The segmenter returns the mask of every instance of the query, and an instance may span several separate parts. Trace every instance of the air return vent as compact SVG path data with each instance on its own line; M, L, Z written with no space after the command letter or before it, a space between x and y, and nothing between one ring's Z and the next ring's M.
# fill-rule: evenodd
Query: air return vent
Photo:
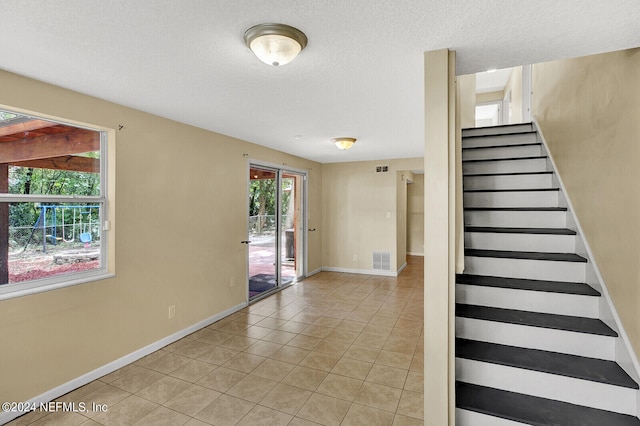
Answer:
M390 252L381 252L373 251L373 269L376 270L386 270L386 271L390 270Z
M387 165L378 165L377 167L376 165L375 172L378 173L388 173L389 171L389 166Z

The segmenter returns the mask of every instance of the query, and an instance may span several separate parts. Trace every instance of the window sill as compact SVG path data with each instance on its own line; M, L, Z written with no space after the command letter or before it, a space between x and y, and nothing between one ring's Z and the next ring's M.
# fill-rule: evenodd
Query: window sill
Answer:
M0 301L49 291L73 286L90 282L114 278L116 274L103 271L97 271L85 274L79 274L62 281L60 278L49 280L32 281L27 283L17 283L0 285Z

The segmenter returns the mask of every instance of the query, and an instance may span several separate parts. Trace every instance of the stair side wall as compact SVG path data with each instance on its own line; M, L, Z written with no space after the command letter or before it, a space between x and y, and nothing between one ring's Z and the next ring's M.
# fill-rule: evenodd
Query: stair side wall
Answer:
M577 231L576 246L576 253L588 259L586 266L586 282L602 293L599 304L600 314L600 319L619 333L619 337L616 341L615 348L615 360L634 380L638 381L640 376L640 367L632 345L619 317L614 304L603 279L590 246L585 237L583 229L576 215L569 195L557 167L553 156L549 149L547 141L539 124L536 122L539 137L547 154L561 191L562 197L568 209L567 220L569 229ZM640 392L636 391L637 402L640 402ZM636 402L636 415L640 415L640 410Z
M533 69L533 113L546 138L573 205L573 212L580 220L584 237L592 248L592 260L597 263L612 301L634 351L640 351L640 229L637 225L637 219L640 215L640 197L637 190L637 183L640 179L640 146L637 142L640 131L640 100L637 95L640 91L640 48L535 65Z

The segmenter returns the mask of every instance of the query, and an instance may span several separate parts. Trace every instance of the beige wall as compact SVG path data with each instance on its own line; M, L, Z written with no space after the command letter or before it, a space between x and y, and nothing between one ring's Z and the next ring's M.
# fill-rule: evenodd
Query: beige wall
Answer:
M407 197L408 185L413 182L414 176L413 172L406 170L396 172L396 258L396 265L395 270L398 271L406 264L407 244Z
M503 93L503 99L511 91L511 107L509 124L522 122L522 106L523 92L522 81L522 66L514 67L506 84Z
M640 229L638 222L640 215L640 198L638 190L640 179L640 49L629 50L575 59L535 65L533 69L533 111L546 138L574 208L624 327L637 354L640 350Z
M412 184L408 185L407 190L407 254L421 255L424 254L424 214L425 210L424 191L424 174L415 174L414 179Z
M459 109L459 116L461 128L475 128L475 120L476 92L476 74L460 75L456 78L457 84L457 88L456 92L457 96L457 105Z
M397 171L422 169L422 158L392 160L323 164L322 216L323 266L343 270L371 271L372 267L372 251L391 252L391 267L398 263L396 234L397 222ZM376 165L389 165L389 173L375 173Z
M504 92L502 91L496 91L492 92L476 93L476 103L479 103L495 101L502 101L504 96Z
M113 129L124 126L116 135L116 206L114 226L117 230L115 248L116 278L8 300L0 302L0 333L5 343L0 353L0 401L27 400L185 328L246 301L246 246L240 243L247 233L247 157L309 170L309 228L319 228L321 224L322 165L245 142L171 121L8 73L0 70L0 105L17 108ZM321 268L321 236L319 232L309 234L309 271ZM167 313L170 304L176 305L176 317L169 321ZM232 276L236 285L230 286Z

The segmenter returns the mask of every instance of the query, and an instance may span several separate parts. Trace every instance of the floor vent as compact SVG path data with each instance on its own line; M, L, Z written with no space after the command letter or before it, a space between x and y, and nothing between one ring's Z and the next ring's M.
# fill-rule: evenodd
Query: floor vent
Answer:
M373 251L373 270L390 270L390 252L381 252Z

